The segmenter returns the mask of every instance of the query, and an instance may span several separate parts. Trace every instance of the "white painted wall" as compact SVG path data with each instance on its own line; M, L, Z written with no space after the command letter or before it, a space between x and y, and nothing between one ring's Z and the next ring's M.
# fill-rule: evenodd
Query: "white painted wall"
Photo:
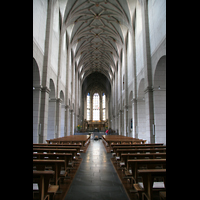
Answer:
M150 41L151 55L152 55L159 45L160 43L166 35L166 0L148 0L149 19L149 25Z
M127 61L128 77L128 86L132 83L133 75L133 43L132 39L133 39L132 35L129 31L128 36L128 41L127 56Z
M33 39L35 43L36 43L43 54L44 54L45 36L46 32L46 28L47 10L47 0L33 0Z
M137 2L136 13L136 18L135 33L136 49L136 74L138 75L142 69L144 65L143 56L143 44L142 27L142 10L141 6L139 2Z
M56 75L58 74L58 61L59 45L59 33L60 35L59 26L59 5L58 0L55 4L54 8L53 19L53 24L52 37L51 56L51 66Z

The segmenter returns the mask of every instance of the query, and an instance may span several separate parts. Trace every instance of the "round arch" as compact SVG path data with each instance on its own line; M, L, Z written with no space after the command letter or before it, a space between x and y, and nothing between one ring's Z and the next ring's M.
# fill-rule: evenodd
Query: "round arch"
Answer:
M154 109L155 129L155 142L158 143L162 143L166 144L166 56L162 56L157 63L154 75L154 93L153 91L154 99L153 97L154 103Z
M136 131L136 138L140 138L145 139L146 137L145 132L146 134L146 123L145 106L145 101L144 84L144 78L142 78L139 84L138 90L137 95L138 93L137 100L137 116L138 120L137 118L138 125Z
M41 97L40 99L41 93L40 80L40 76L39 69L38 65L35 59L33 57L33 143L38 143L39 141L39 136L40 126L39 122L40 114L40 105Z

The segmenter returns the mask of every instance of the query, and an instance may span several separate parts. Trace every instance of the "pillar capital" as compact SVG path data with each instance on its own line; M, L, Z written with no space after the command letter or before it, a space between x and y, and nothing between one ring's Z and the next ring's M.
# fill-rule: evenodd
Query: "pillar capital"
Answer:
M146 87L146 89L144 91L145 94L149 92L153 92L153 88L150 86Z
M60 103L63 101L61 98L57 98L56 100L59 104Z
M48 93L48 95L51 91L50 88L46 87L42 87L41 85L41 91L44 92Z
M65 105L65 109L68 109L69 107L69 105Z
M34 87L33 85L33 90L36 91L42 91L42 88L44 88L40 85L35 85Z

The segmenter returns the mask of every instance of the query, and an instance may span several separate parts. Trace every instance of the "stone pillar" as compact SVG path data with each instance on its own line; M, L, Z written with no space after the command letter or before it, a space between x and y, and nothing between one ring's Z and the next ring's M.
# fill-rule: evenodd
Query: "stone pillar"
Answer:
M70 135L73 135L74 133L74 111L72 108L70 111L70 119L71 117L70 123L71 121L70 126Z
M50 89L47 88L47 87L43 87L45 88L42 88L41 93L41 103L40 116L41 132L39 136L39 143L46 143L47 137L47 132L48 116L48 111L49 101L49 97Z
M56 101L56 125L55 134L55 138L56 138L60 137L60 133L61 121L61 105L62 99L58 98Z
M128 106L124 106L124 136L128 136L128 128L127 130L128 124L127 120L128 118L128 113L127 108L128 110Z
M93 120L93 96L90 96L90 103L91 101L90 108L90 116L91 116L90 120Z
M40 122L40 113L41 97L41 93L42 87L40 86L34 86L35 89L33 91L33 143L38 143L39 141L39 136L41 133L41 126L39 122Z
M144 86L145 84L145 98L146 126L146 135L148 135L148 138L145 138L151 143L155 143L155 138L153 135L154 114L153 101L153 95L152 72L151 60L150 43L149 28L148 11L148 2L147 0L143 0L142 2L141 0L142 6L142 19L143 47L144 68L145 81Z
M99 97L100 99L99 98L100 102L100 106L99 104L100 112L100 120L104 120L103 119L102 115L103 117L102 112L102 97L101 92Z
M66 105L65 108L65 134L63 135L68 136L70 135L69 126L69 105Z
M155 135L153 135L153 130L154 118L154 114L153 109L154 111L153 104L153 90L151 88L147 88L145 91L145 107L146 123L146 136L148 132L149 138L147 138L147 141L150 143L155 143Z
M57 99L55 98L51 98L49 101L48 119L48 124L47 139L51 139L55 138L56 135L55 135L57 127L56 129L56 103Z
M48 2L47 15L46 27L45 44L44 57L42 75L42 85L43 87L41 91L41 103L40 116L41 132L39 136L39 143L46 143L47 135L48 114L49 98L50 89L48 88L49 86L49 73L48 73L50 66L50 58L52 39L52 30L51 32L53 25L53 0L49 0Z
M138 138L138 133L135 131L137 131L136 128L138 123L137 122L137 100L135 99L130 100L132 101L132 128L133 136L131 137Z
M120 135L124 135L123 132L123 128L122 123L123 125L122 121L123 119L123 115L122 112L123 114L122 110L119 110L119 131Z

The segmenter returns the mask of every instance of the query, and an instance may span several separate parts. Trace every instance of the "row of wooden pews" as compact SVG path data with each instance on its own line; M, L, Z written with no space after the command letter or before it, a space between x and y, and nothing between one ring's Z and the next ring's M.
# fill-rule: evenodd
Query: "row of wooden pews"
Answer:
M111 152L112 150L112 146L118 144L145 144L146 140L130 137L119 135L102 135L102 140L105 147L107 151L107 152Z
M137 195L139 199L146 199L150 200L155 199L166 199L166 146L161 143L155 144L138 143L134 143L132 138L129 143L128 138L127 138L126 142L123 142L120 137L115 136L115 140L109 142L109 144L106 144L107 141L104 138L104 144L109 146L113 156L112 161L122 182L127 179L127 186L125 187L128 191L126 192L131 195L133 193ZM119 140L117 143L117 138Z
M33 144L33 199L46 200L56 199L57 194L65 193L67 191L62 191L60 187L62 182L63 183L65 179L71 179L71 170L77 169L75 164L80 163L80 152L84 151L90 143L89 136L81 137L76 137L76 141L72 141L70 136L66 136L64 141L62 137L62 144L60 138L53 139L54 142L50 142L43 144ZM56 139L58 140L56 143Z

